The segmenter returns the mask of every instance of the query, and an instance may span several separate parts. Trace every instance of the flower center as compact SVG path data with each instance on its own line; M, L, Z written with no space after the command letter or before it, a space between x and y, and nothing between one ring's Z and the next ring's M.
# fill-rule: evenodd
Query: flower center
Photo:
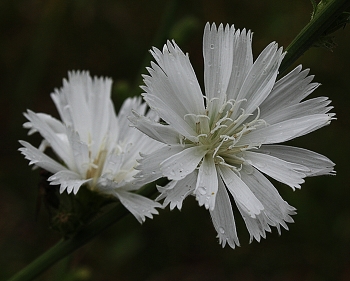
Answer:
M96 158L90 163L89 168L86 173L86 178L91 178L93 179L91 183L90 184L91 189L94 190L94 188L96 185L98 180L102 173L105 162L107 156L108 150L101 148Z
M193 144L203 146L208 150L207 154L210 154L215 159L215 163L228 166L236 171L240 170L242 165L245 161L240 152L250 149L259 147L256 146L238 144L241 137L262 126L266 126L266 123L263 119L259 119L260 113L259 107L257 110L256 117L252 118L253 114L246 114L244 109L240 105L247 100L236 101L230 100L224 103L220 108L217 106L218 100L214 99L208 103L205 115L190 115L195 118L195 120L198 142Z

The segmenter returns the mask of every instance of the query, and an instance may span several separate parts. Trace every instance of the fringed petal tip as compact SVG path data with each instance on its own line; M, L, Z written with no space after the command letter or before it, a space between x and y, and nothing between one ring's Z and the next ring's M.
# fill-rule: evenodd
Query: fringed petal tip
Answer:
M69 194L73 192L74 195L76 195L82 185L91 181L93 179L81 179L80 175L72 171L68 170L64 170L56 173L47 179L50 181L50 185L60 185L60 193L63 193L65 190Z
M218 232L217 236L215 237L219 240L219 244L223 247L221 248L225 248L226 246L227 245L233 249L235 249L237 245L239 248L240 246L240 244L238 240L237 241L233 241L233 240L226 236L221 233Z
M135 193L129 192L122 190L115 190L113 195L118 198L125 208L132 213L137 220L142 224L146 219L147 217L151 219L154 217L152 216L160 213L155 208L162 208L161 204L152 200L148 198Z
M182 207L182 200L180 201L175 201L169 197L169 195L176 184L176 181L172 181L167 184L165 187L157 185L156 186L157 189L160 193L155 200L157 202L162 200L165 199L162 204L162 208L166 208L170 203L170 210L173 210L176 206L180 211Z

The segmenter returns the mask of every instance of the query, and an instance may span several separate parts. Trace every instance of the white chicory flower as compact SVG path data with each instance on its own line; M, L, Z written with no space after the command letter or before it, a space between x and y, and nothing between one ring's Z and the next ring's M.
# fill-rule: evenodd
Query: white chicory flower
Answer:
M320 175L333 174L334 163L324 156L305 149L279 144L309 133L330 123L333 115L328 97L319 97L303 100L317 88L319 84L311 82L314 76L308 76L309 70L302 70L300 65L276 82L279 67L284 55L282 49L274 42L268 45L254 62L252 52L252 32L244 30L235 30L234 26L218 26L206 24L204 32L203 45L204 67L204 96L189 59L174 42L167 42L162 51L154 47L151 52L155 60L148 69L149 75L144 76L144 99L153 110L157 112L164 122L160 123L135 113L131 120L138 129L154 139L168 145L142 158L140 162L138 178L152 180L164 176L171 180L165 187L158 187L161 194L158 199L164 199L164 206L170 204L170 209L176 208L181 209L183 201L188 195L194 195L200 206L204 205L209 211L220 242L224 248L226 243L233 248L239 244L231 202L230 194L250 233L250 242L254 238L259 241L273 225L280 233L280 226L287 228L286 222L293 222L291 215L295 214L295 209L282 199L277 190L265 175L288 185L293 189L299 188L305 177Z
M42 113L35 113L29 110L24 116L29 120L23 127L30 129L29 134L39 132L44 139L38 149L27 142L19 141L24 146L19 149L29 162L54 174L48 179L52 185L60 185L60 192L77 193L84 183L88 189L104 194L117 197L124 206L136 217L139 222L143 222L147 216L152 218L152 214L158 214L156 207L162 207L159 203L132 192L140 188L145 182L139 180L135 182L134 176L138 171L134 169L141 152L150 153L160 146L159 142L154 141L134 128L130 127L127 118L133 109L142 114L146 113L146 104L141 102L141 98L128 98L123 104L117 117L110 97L112 80L108 78L91 78L88 72L70 72L67 80L63 80L63 87L51 94L62 121L56 119L49 115ZM50 146L59 159L55 160L43 152ZM152 113L148 113L150 119Z

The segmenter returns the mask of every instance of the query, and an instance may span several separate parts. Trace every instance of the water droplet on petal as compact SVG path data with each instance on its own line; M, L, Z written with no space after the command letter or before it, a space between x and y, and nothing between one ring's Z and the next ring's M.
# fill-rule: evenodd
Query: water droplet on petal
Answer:
M199 189L198 190L201 195L205 195L206 193L206 191L205 187L201 186L197 188Z
M225 233L225 229L222 227L220 227L219 230L220 233L223 234Z
M214 44L210 44L210 49L214 49L215 48Z

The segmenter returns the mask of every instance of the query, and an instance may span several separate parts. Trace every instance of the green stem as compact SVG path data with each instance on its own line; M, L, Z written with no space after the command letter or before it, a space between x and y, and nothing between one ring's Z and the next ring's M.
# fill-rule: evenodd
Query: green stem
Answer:
M285 57L282 62L279 70L281 75L302 55L322 36L327 29L339 16L343 12L350 6L350 0L330 0L324 7L324 8L315 15L311 21L307 24L286 49L287 53Z
M122 204L119 204L110 211L84 227L74 236L71 238L66 240L62 240L55 245L39 257L26 267L13 276L13 277L7 281L27 281L33 279L54 264L81 247L104 230L130 213ZM155 184L144 188L139 194L150 198L156 191Z

